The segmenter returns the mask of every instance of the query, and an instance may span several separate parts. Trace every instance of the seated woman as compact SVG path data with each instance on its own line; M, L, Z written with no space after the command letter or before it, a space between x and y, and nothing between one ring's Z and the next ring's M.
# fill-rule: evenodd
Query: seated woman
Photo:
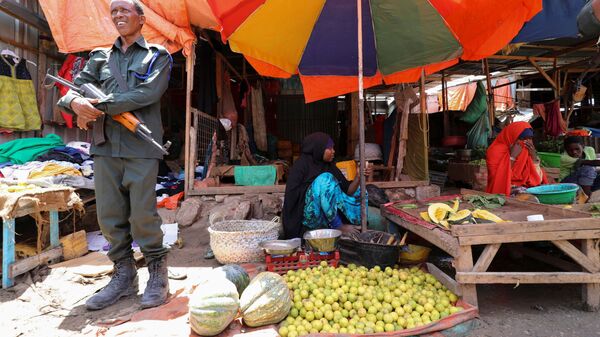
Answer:
M352 182L348 181L333 162L335 153L333 140L325 133L318 132L309 135L303 140L301 154L299 158L292 167L287 180L282 214L282 218L286 239L301 237L306 230L325 228L332 228L339 229L345 232L356 231L361 222L360 209L359 174ZM342 217L346 219L351 224L343 224ZM370 169L365 169L365 175L369 175Z
M564 138L564 146L565 152L561 155L560 166L560 173L559 177L562 183L573 183L578 184L586 195L590 196L593 191L600 189L600 180L596 171L595 166L600 166L600 160L596 160L596 154L594 148L590 147L584 146L581 137L572 137Z
M545 173L540 167L540 161L535 150L532 140L533 136L533 130L530 124L526 122L515 122L506 126L498 135L496 139L487 150L486 157L488 172L488 182L486 192L498 194L504 194L508 196L513 192L523 188L538 186L547 183L547 179Z

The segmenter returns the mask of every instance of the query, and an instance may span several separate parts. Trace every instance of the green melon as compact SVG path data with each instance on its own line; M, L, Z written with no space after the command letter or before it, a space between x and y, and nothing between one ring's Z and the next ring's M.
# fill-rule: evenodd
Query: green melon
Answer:
M245 269L239 265L233 264L230 264L217 268L214 271L227 279L233 283L234 283L238 291L238 294L242 294L250 282L250 278Z
M243 319L245 324L251 327L257 327L277 323L283 320L288 314L292 306L292 300L290 291L284 279L278 274L271 272L262 272L253 279L243 293L240 300L240 307Z
M235 285L226 279L217 277L200 284L190 297L189 306L189 321L193 331L202 336L213 336L218 334L225 330L238 314L239 310L239 296Z

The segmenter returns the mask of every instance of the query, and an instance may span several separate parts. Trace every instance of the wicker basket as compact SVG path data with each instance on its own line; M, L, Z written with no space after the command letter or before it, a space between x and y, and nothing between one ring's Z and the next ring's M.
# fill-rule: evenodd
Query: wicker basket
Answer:
M277 217L271 221L257 220L229 220L212 223L208 229L210 236L210 245L217 260L222 264L258 262L264 261L264 254L262 250L259 246L259 242L278 239L281 224Z

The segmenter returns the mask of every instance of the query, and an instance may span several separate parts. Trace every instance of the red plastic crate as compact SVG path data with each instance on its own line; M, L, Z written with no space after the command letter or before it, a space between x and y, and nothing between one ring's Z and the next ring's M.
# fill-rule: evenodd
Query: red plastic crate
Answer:
M321 254L312 252L309 254L302 252L297 252L291 256L273 257L270 255L266 255L266 261L267 271L274 272L282 275L291 270L295 270L318 266L323 261L327 261L328 265L334 267L338 267L340 256L339 250L331 253L321 255Z

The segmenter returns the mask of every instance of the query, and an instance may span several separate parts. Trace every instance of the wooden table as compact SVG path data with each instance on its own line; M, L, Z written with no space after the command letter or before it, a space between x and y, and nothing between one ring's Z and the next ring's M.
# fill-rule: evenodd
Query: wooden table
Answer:
M427 209L427 201L419 205L419 209L399 209L390 204L382 209L382 215L398 225L420 236L449 254L453 257L456 271L455 284L457 295L461 295L466 302L477 306L476 284L559 284L574 283L583 285L582 295L586 310L595 311L600 307L600 251L597 245L600 239L600 219L593 218L587 213L576 210L508 199L506 205L492 212L510 222L482 224L453 225L451 232L438 227L431 229L424 226L428 224L420 218L419 213ZM517 247L523 254L541 260L562 270L555 272L493 272L487 271L495 256L502 244L531 242L550 241L577 264L536 251ZM472 247L478 245L486 246L476 262L473 258ZM545 221L531 222L526 221L527 215L544 214ZM461 190L461 195L482 193L469 190ZM463 201L460 208L473 208L473 206ZM581 249L573 244L571 240L579 240Z
M2 288L7 288L14 285L14 278L40 265L61 257L63 253L59 238L59 227L58 212L82 207L81 201L71 187L57 187L45 189L43 188L37 189L31 192L27 191L20 192L13 195L0 195L0 213L2 217L3 236L2 249ZM32 215L40 216L42 212L48 212L50 231L50 247L37 255L15 262L15 233L16 229L15 218ZM41 230L40 223L37 230Z

